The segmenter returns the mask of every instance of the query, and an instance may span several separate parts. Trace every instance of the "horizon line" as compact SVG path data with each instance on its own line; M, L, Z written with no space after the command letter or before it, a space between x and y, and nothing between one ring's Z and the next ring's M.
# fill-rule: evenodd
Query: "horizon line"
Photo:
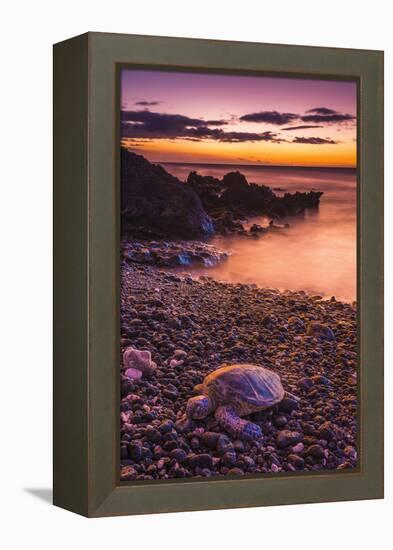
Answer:
M358 165L350 166L346 166L322 165L324 166L316 165L308 165L272 164L250 163L237 163L203 162L193 162L171 161L163 161L151 160L149 161L155 164L171 164L194 165L200 165L223 166L240 166L247 167L280 168L296 168L337 169L347 169L356 170Z

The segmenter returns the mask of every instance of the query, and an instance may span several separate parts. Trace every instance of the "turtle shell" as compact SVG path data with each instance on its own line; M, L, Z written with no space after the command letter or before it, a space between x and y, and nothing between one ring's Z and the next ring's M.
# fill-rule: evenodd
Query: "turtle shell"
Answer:
M211 373L204 379L203 386L203 393L212 399L216 407L223 405L231 405L239 415L245 415L271 407L282 400L285 392L278 375L272 371L261 366L249 364L234 364L236 365L224 366Z

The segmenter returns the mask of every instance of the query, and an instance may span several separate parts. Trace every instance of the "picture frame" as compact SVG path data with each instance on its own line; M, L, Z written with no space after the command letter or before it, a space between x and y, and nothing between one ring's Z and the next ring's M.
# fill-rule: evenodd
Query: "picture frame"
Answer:
M383 498L383 52L377 51L114 34L90 32L54 45L54 336L53 481L55 505L88 517L154 513ZM360 466L356 471L305 473L187 480L176 479L155 483L141 481L119 484L119 343L119 208L120 202L118 132L118 70L130 66L198 70L215 73L314 76L320 78L352 78L358 81L358 251L359 417L359 444Z

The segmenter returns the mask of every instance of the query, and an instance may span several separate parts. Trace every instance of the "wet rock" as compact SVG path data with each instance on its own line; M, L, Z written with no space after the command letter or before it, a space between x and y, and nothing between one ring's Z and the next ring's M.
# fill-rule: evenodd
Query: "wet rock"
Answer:
M189 457L189 461L190 467L195 468L197 467L202 468L207 468L211 469L213 466L213 460L211 455L206 453L202 453L204 454L197 454Z
M318 434L320 438L326 440L326 441L330 441L335 438L335 432L334 425L329 421L322 423L318 430Z
M134 467L130 466L123 466L121 469L121 480L125 481L129 481L134 480L137 478L137 472Z
M149 441L156 442L160 441L162 436L161 432L153 427L151 426L149 426L146 431L146 435Z
M128 447L128 450L130 458L137 462L141 460L143 455L142 446L140 443L137 443L131 442Z
M330 341L335 341L335 336L333 331L327 324L311 321L307 328L307 335L314 336L318 338L323 339Z
M213 233L213 225L211 219L204 209L199 197L191 187L185 185L176 178L165 171L161 165L154 165L141 156L122 148L121 153L121 169L122 173L121 194L122 230L125 232L145 228L145 231L161 236L174 236L186 238L195 238L207 236Z
M292 452L295 454L302 453L304 449L304 444L301 442L292 447Z
M162 433L166 433L171 431L172 430L174 426L174 422L170 420L165 420L160 424L159 429L161 432Z
M299 403L294 399L290 397L284 397L284 398L279 404L279 408L282 412L290 414L293 411L299 409Z
M298 381L298 387L303 390L306 391L310 389L313 385L313 381L309 378L306 377L302 378Z
M293 465L296 469L303 469L304 465L304 459L296 454L289 454L287 458L288 462Z
M170 458L174 459L180 464L181 464L187 460L187 454L184 450L179 448L175 448L169 453Z
M236 462L236 453L234 452L225 452L222 457L221 459L221 463L222 465L227 467L230 468L234 466Z
M194 428L195 424L193 420L185 416L184 416L177 421L176 420L175 426L176 430L177 430L181 433L190 431Z
M280 416L276 416L273 418L273 422L276 427L282 427L286 425L288 421L286 416L282 415L278 415Z
M243 441L239 440L235 440L233 444L234 446L235 451L239 453L243 453L245 449L245 446Z
M324 458L324 450L322 446L318 444L314 444L309 447L307 451L307 455L309 455L313 457L313 458L320 459Z
M291 445L295 445L300 442L301 442L303 438L302 434L296 431L284 430L283 430L278 433L277 438L277 446L280 448L285 448Z
M318 384L327 386L331 383L329 379L326 377L322 375L316 375L312 377L312 380L314 384Z
M228 472L228 475L232 475L239 476L244 475L244 471L237 467L233 467L235 468L231 468Z
M216 449L217 443L218 437L219 439L219 434L215 432L206 432L202 434L201 439L202 443L207 447L212 450Z
M290 471L316 471L357 467L357 384L352 385L348 380L356 372L357 362L356 329L356 309L353 305L310 298L302 292L282 292L245 285L220 283L208 277L189 283L183 274L176 275L124 259L122 266L121 323L122 351L129 347L149 350L158 367L149 379L132 380L124 376L124 366L121 362L121 466L134 468L136 479L142 480L200 476L217 477L227 476L236 467L242 474ZM206 375L224 363L229 364L240 361L258 363L279 373L286 390L302 397L298 407L286 413L278 406L244 417L260 425L264 438L254 442L234 441L223 431L212 414L194 422L183 417L187 400L194 395L194 386L201 383ZM289 322L290 316L299 317L306 323L323 320L335 333L335 341L306 336L295 319ZM206 454L212 458L194 467L190 465L189 458ZM287 431L301 434L292 443L280 433ZM159 255L166 245L161 241L154 247ZM173 329L167 319L177 319L180 323ZM172 399L164 395L165 389L177 395ZM316 445L321 449L316 452L311 449Z
M235 449L234 448L232 441L225 435L220 435L217 440L217 442L216 449L218 454L224 454L227 452L231 452Z

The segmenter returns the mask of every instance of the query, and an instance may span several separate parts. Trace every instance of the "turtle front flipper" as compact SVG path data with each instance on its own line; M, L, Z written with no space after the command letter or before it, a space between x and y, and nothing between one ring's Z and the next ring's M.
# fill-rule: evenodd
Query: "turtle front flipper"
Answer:
M254 440L260 438L262 435L262 431L258 425L240 418L232 407L228 406L219 406L215 413L215 417L219 423L233 438L237 439Z
M302 401L301 400L300 398L291 393L287 391L285 391L284 396L284 398L289 398L294 400L298 402Z

